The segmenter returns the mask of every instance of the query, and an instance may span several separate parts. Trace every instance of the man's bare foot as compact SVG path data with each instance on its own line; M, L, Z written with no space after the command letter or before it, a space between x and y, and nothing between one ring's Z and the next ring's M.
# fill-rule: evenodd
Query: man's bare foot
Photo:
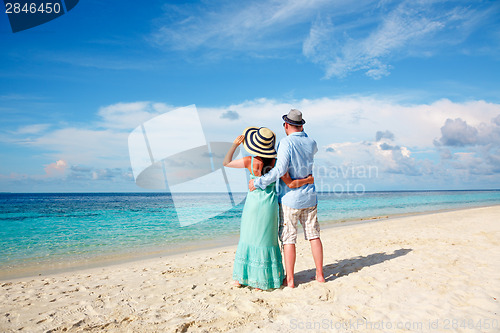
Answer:
M291 288L295 288L294 282L295 281L291 279L289 280L285 278L284 282L283 280L283 285Z
M325 280L323 275L316 275L315 279L317 279L315 280L321 283L325 283Z

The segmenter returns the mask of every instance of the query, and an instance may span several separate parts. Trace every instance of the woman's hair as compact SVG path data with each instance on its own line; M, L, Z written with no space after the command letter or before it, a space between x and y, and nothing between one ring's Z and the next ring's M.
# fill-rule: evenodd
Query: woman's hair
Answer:
M267 173L273 168L274 165L273 161L274 163L275 158L267 158L261 157L261 158L263 162L263 166L262 170L261 175L265 175Z

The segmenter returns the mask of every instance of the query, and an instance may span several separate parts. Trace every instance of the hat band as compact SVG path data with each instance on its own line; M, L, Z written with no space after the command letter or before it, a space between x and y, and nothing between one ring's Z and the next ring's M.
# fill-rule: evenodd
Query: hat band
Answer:
M260 142L256 136L257 135L254 135L250 134L249 139L250 137L250 142L254 147L262 149L272 149L274 148L272 144L272 142L268 143L264 143Z
M262 140L262 137L257 131L256 135L254 135L252 139L256 139L254 140L261 145L266 146L273 144L274 141L273 138L271 138L267 140ZM250 135L251 137L253 136L251 135Z
M306 122L303 119L299 121L296 121L289 118L288 117L287 115L282 116L283 120L289 124L296 126L301 126Z
M261 135L259 131L255 132L257 133L259 140L260 138L259 142L268 143L272 142L274 138L273 136L269 138L267 137L263 137L265 136Z

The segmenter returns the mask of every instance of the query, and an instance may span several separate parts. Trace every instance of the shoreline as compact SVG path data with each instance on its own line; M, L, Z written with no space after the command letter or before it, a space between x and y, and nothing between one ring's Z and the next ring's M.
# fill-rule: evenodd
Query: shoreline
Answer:
M321 227L329 228L332 227L338 227L369 223L373 223L381 221L398 219L407 217L422 216L437 214L442 213L481 208L495 207L500 206L500 204L489 204L487 205L483 205L464 207L449 208L419 212L405 213L400 214L386 215L356 219L348 219L339 221L333 220L324 221L319 223L325 223L325 225L321 225Z
M134 255L129 252L108 253L101 256L96 256L89 258L72 258L75 260L60 261L34 265L21 266L5 270L6 274L0 273L0 282L5 282L31 278L48 277L59 274L83 271L89 269L96 269L157 259L174 257L212 250L222 249L229 247L236 246L239 239L239 233L234 235L227 235L220 239L213 239L195 240L182 243L182 248L153 247L149 248L145 248L138 254ZM500 206L500 204L482 205L470 207L462 207L429 211L361 218L357 219L335 220L320 221L321 231L335 228L340 228L358 225L376 223L410 217L424 216L442 213L481 208ZM298 230L299 237L302 237L302 229L299 225Z

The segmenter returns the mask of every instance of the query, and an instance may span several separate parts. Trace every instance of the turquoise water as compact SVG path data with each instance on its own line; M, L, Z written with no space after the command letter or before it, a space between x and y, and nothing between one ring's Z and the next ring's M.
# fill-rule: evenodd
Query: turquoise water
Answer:
M443 210L492 205L496 205L500 204L500 191L415 191L401 192L368 192L360 195L352 194L345 194L340 195L330 194L321 194L319 198L319 206L318 204L319 217L321 221L339 221L391 215L398 215Z
M99 258L116 256L125 257L139 257L148 253L175 250L179 251L228 239L237 236L243 203L220 215L203 222L183 227L179 225L171 197L166 193L98 193L72 194L0 194L0 268L3 273L25 267L48 266L67 267ZM319 194L318 210L319 218L322 224L380 216L393 215L500 204L500 191L432 191L428 192L369 192L361 195L326 193ZM188 203L195 203L198 209L211 209L219 195L222 201L225 197L220 194L182 194L180 199ZM235 200L244 198L245 194L235 194Z

